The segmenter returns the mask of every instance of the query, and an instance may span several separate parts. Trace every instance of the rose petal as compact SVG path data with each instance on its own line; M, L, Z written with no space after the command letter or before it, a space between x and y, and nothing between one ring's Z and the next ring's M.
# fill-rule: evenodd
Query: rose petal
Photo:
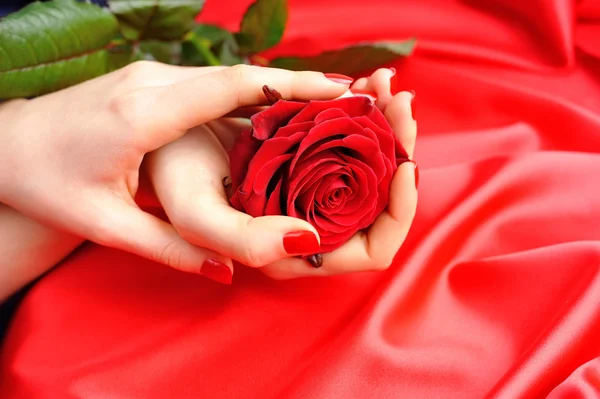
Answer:
M352 135L341 139L328 141L324 140L315 145L303 152L300 158L297 162L302 163L323 151L331 150L355 157L370 165L375 170L377 174L383 174L387 166L386 162L391 165L391 161L385 158L376 142L373 140L360 135ZM292 160L293 168L297 167ZM293 159L296 160L297 156Z
M274 138L270 140L263 142L261 146L247 166L247 172L246 176L250 177L243 182L243 191L249 191L253 185L253 181L261 168L274 157L285 154L293 147L299 143L307 134L307 132L297 132L297 133L289 137Z
M369 99L364 97L345 97L339 99L324 101L311 101L299 112L290 120L290 123L295 123L309 121L314 121L318 114L326 110L333 108L341 109L343 111L350 117L365 115L370 114L372 108L375 108Z
M282 215L283 213L281 206L281 196L282 180L280 179L277 184L273 192L269 197L265 209L264 215L268 216L269 215Z
M343 165L338 164L339 158L332 162L325 162L328 160L319 160L311 167L300 171L294 178L289 180L288 203L288 211L295 207L294 204L299 195L303 194L311 185L311 182L319 181L321 179L325 176L343 168Z
M305 186L308 187L313 183L318 181L329 174L333 174L339 170L344 169L344 162L340 156L333 151L329 151L320 153L314 157L307 163L300 167L293 170L289 169L288 181L289 183L288 190L289 194L289 202L293 202L297 196L303 192Z
M362 126L354 122L348 118L338 118L321 123L312 128L305 139L300 144L290 168L294 169L296 164L302 156L304 151L308 150L313 145L322 140L326 140L324 144L328 148L334 147L331 143L338 141L332 139L336 136L346 136L346 138L357 136L364 137L365 134L375 137L375 133L364 132L365 130ZM370 148L379 153L377 142L373 142Z
M359 160L351 157L344 157L345 161L352 172L349 182L350 184L355 183L357 188L353 190L352 195L347 198L346 206L337 212L341 214L355 214L358 212L366 213L368 209L363 206L365 202L369 197L377 199L379 180L377 174L365 164Z
M263 164L255 175L254 181L252 185L253 192L259 194L267 194L267 190L270 183L277 171L284 164L292 158L294 154L283 154L273 158L269 161Z
M294 101L281 100L265 110L255 114L250 118L253 126L253 137L259 140L263 141L273 136L278 128L288 123L292 117L293 117L304 108L308 104Z
M228 153L230 161L230 171L232 183L232 190L235 191L242 183L247 173L249 164L256 153L263 143L253 138L250 130L242 132Z
M313 157L317 157L323 152L331 151L333 149L341 155L357 158L370 167L374 171L376 175L383 177L386 173L386 166L383 155L376 143L372 140L360 135L352 135L339 140L326 141L305 153L311 156L303 156L300 160L298 154L301 153L303 144L307 141L309 136L300 144L300 147L290 165L290 171L307 167L305 166L299 166L312 162Z
M392 163L395 159L396 153L396 148L395 143L397 140L393 134L381 128L372 121L372 120L365 116L360 116L362 117L353 118L353 121L359 124L365 128L373 132L378 140L379 146L383 153Z
M341 177L341 174L336 174L334 175L326 176L320 183L319 181L319 186L315 194L315 200L319 205L326 206L323 204L323 200L326 199L330 192L340 188L349 188Z
M293 124L289 124L278 129L273 137L273 138L288 137L293 135L298 132L308 132L313 126L314 128L315 123L311 121L307 122Z
M396 166L397 166L409 160L409 158L407 152L398 139L395 140Z
M314 207L315 203L315 193L318 186L318 182L309 187L300 194L294 204L298 208L304 210L304 212L308 213L312 211Z
M326 215L324 215L319 212L314 212L314 218L313 216L314 225L318 232L320 236L325 237L342 233L353 227L353 225L349 226L346 226L333 221Z
M376 174L370 166L360 160L347 155L336 154L334 151L328 150L305 160L302 164L297 165L296 170L295 168L290 179L290 196L287 203L291 204L302 191L304 185L310 186L311 182L318 180L323 176L321 169L318 166L325 161L336 163L343 167L338 170L348 176L347 183L350 187L350 193L347 198L346 206L335 211L345 214L358 212L357 219L363 216L364 212L369 212L370 207L359 209L365 201L369 194L376 198L378 191L377 187L379 180Z
M267 205L268 195L268 188L272 180L276 178L275 175L278 169L292 158L292 154L285 154L274 158L260 167L257 173L252 175L255 179L246 179L239 192L239 198L248 214L254 217L263 216L265 210Z
M324 252L331 252L335 250L341 246L351 238L355 234L361 229L353 228L330 236L320 235L321 239L321 250Z
M338 108L330 108L320 112L315 118L314 123L317 124L333 119L348 117L348 116L342 109Z
M239 191L236 191L229 200L233 208L239 211L245 212L245 207L243 206L243 202L240 199L240 195Z

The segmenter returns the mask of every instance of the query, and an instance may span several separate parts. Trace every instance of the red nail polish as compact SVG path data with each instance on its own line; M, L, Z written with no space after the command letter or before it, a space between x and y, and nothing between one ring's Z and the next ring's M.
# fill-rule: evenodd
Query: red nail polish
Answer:
M320 252L320 246L316 236L312 231L296 231L285 234L283 238L283 244L285 251L289 254L312 254Z
M223 284L232 284L232 274L231 270L228 266L221 262L215 259L209 258L203 264L200 271L201 274L208 278Z
M364 96L369 98L373 101L376 101L378 98L378 96L373 92L366 90L354 89L349 90L355 95L358 96Z
M353 78L345 75L333 73L325 73L324 76L328 79L334 82L347 85L350 85L354 80Z
M414 161L409 161L414 164L415 182L415 188L418 189L419 181L419 171L417 163Z

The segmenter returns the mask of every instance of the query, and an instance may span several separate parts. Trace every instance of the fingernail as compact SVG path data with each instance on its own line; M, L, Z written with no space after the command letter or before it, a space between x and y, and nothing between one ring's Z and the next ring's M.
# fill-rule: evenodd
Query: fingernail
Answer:
M378 96L373 92L366 90L354 89L349 90L356 96L362 96L370 98L372 101L376 101L378 98Z
M416 121L416 93L414 90L410 90L413 96L411 100L411 113L414 121L415 119Z
M284 235L283 240L283 244L285 251L289 254L312 254L320 252L320 246L316 236L312 231L294 231Z
M201 274L210 279L218 282L224 284L232 284L232 273L230 268L225 264L215 259L209 258L203 264L200 271Z
M282 95L275 89L265 84L262 88L263 93L265 96L268 102L272 105L276 103L278 101L283 99Z
M319 268L322 267L323 263L323 258L322 254L313 254L315 255L303 256L302 259L304 259L309 263L315 268Z
M414 164L415 182L415 187L418 191L419 179L419 171L418 166L416 162L411 160L410 162Z
M353 78L342 74L330 73L325 73L324 76L328 79L334 82L347 85L350 85L354 80Z

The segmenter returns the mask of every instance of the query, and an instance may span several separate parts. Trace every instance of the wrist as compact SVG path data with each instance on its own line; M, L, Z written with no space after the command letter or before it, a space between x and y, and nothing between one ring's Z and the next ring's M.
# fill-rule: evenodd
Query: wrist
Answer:
M7 199L11 190L11 181L13 180L15 163L16 139L18 133L18 129L17 125L23 113L22 110L29 100L21 99L17 99L4 102L0 102L0 203L7 203Z

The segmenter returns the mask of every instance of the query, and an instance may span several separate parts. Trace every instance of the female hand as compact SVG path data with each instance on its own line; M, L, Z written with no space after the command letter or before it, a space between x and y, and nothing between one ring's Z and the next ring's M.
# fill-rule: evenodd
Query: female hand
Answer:
M140 210L133 201L138 185L139 168L145 154L183 136L189 129L220 117L238 108L261 103L264 98L261 88L263 84L276 85L286 98L309 99L313 98L332 99L343 93L349 86L329 79L321 73L288 71L249 66L196 68L177 67L147 62L138 62L118 71L67 89L31 100L13 101L0 106L0 119L3 130L0 136L0 202L8 205L33 219L104 245L128 251L185 271L199 272L206 259L219 259L230 266L230 261L219 254L193 245L182 239L171 225ZM308 230L311 226L299 220L287 218L278 225L282 231Z
M251 267L258 267L269 276L278 279L285 279L304 276L327 275L370 270L380 270L388 267L406 237L416 211L417 199L415 163L405 163L400 166L393 180L389 206L368 231L358 233L342 247L335 251L324 255L323 267L315 269L306 261L291 256L285 249L283 238L286 233L292 231L287 217L269 216L253 218L232 208L229 204L222 180L229 175L229 162L226 151L238 135L249 126L248 121L230 118L222 118L193 129L180 139L157 150L148 156L148 169L155 191L173 226L186 240L227 257L226 264L219 267L218 262L224 258L218 257L214 266L215 271L221 270L223 279L229 281L229 258ZM359 79L352 88L358 91L363 90L374 92L378 97L377 104L382 110L412 160L416 137L416 121L412 118L411 103L413 95L406 91L392 97L390 89L391 69L379 69L368 79ZM304 224L297 227L317 233L310 225ZM308 245L305 254L311 254L311 249Z

